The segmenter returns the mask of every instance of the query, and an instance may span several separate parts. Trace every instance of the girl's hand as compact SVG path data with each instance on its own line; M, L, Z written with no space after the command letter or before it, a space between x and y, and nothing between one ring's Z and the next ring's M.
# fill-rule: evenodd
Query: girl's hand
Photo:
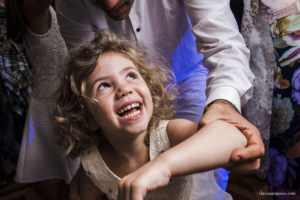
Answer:
M157 159L149 162L130 174L124 177L119 184L118 200L142 200L147 194L147 192L152 191L158 188L168 185L169 181L171 177L171 172L163 163Z

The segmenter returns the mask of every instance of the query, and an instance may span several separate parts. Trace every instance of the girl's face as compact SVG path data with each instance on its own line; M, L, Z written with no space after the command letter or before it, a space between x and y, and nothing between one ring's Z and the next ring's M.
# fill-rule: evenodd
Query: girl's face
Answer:
M115 52L107 52L99 57L96 68L94 70L87 80L87 90L90 97L98 100L98 103L89 103L89 108L96 122L101 129L105 137L109 140L109 137L117 138L119 139L129 137L134 137L142 133L146 133L148 125L152 115L153 109L152 97L149 89L146 83L138 71L134 63L122 54Z

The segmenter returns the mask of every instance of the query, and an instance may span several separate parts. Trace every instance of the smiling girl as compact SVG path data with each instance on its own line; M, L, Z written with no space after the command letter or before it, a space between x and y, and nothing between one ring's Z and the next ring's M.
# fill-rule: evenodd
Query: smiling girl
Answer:
M230 195L222 191L215 182L212 171L197 174L197 178L193 173L201 172L222 166L230 166L230 155L234 149L241 148L246 145L246 139L240 131L232 125L224 121L215 121L199 129L196 123L182 119L172 119L174 108L173 104L174 94L172 89L167 89L169 82L169 73L162 68L149 62L145 53L135 45L115 35L102 32L97 34L94 40L89 44L78 46L71 51L66 74L56 102L55 117L59 132L66 144L66 153L74 156L81 155L82 168L77 172L80 179L79 194L83 200L100 198L117 199L199 199L213 199L220 195L222 199L231 199ZM225 134L224 133L228 135L221 142L218 138ZM198 190L194 190L197 183ZM253 169L249 167L243 170Z

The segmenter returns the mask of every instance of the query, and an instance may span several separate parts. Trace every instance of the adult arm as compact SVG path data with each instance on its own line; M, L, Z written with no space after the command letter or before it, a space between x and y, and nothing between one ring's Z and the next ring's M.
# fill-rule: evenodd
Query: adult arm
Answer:
M273 11L276 11L281 10L289 6L290 6L298 0L287 0L283 1L279 0L261 0L263 4L264 3L267 6Z
M68 48L72 48L77 43L88 41L94 38L95 33L96 29L92 24L93 19L88 16L92 13L89 13L87 7L91 6L89 1L75 0L56 0L55 3L57 17L61 33L65 41ZM94 12L96 20L98 18L97 13L102 12L99 8L98 12ZM98 8L90 8L92 9L96 9Z
M246 148L237 149L232 155L232 160L236 161L243 160L252 160L261 157L264 152L264 148L259 131L240 114L241 108L252 95L252 84L254 76L249 67L249 52L241 35L238 30L234 17L230 9L229 0L206 0L202 1L192 0L185 0L184 3L192 24L192 32L195 34L198 51L205 55L203 63L210 71L207 78L207 86L206 93L207 97L206 110L200 122L200 126L205 125L215 120L224 120L239 124L238 128L243 127L241 130L247 138L248 144Z
M234 108L231 103L223 100L217 100L207 108L205 113L200 122L200 126L203 126L216 120L223 120L228 122L234 125L244 134L247 139L247 147L235 149L232 153L231 158L232 161L243 163L244 162L252 162L256 163L259 162L259 158L263 155L265 150L264 145L261 139L259 130L252 124L247 120L238 112Z
M229 166L233 164L230 161L230 156L233 150L237 148L240 148L246 145L246 139L240 131L232 125L221 120L213 122L205 126L193 134L196 125L186 120L180 119L174 119L168 125L167 130L170 141L174 146L140 168L134 172L124 177L121 181L119 187L119 199L129 199L136 200L141 199L146 196L147 192L154 190L160 187L166 186L172 176L185 175L208 170L222 166Z
M250 54L241 35L238 30L232 13L229 6L229 0L205 0L201 1L195 0L184 0L185 8L187 11L191 20L192 26L192 31L196 38L196 43L198 51L204 54L204 66L208 68L210 72L207 79L207 105L218 99L223 99L231 102L240 112L241 105L245 104L252 94L252 84L254 76L249 67L249 60Z
M49 7L52 1L53 0L24 0L23 8L26 24L32 32L36 33L37 34L42 34L46 33L49 29L51 25L51 17Z

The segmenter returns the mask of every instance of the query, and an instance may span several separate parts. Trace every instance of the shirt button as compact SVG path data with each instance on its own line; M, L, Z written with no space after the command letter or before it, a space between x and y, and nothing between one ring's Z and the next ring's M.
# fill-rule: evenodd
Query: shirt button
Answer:
M137 28L136 31L139 32L141 31L141 28Z

